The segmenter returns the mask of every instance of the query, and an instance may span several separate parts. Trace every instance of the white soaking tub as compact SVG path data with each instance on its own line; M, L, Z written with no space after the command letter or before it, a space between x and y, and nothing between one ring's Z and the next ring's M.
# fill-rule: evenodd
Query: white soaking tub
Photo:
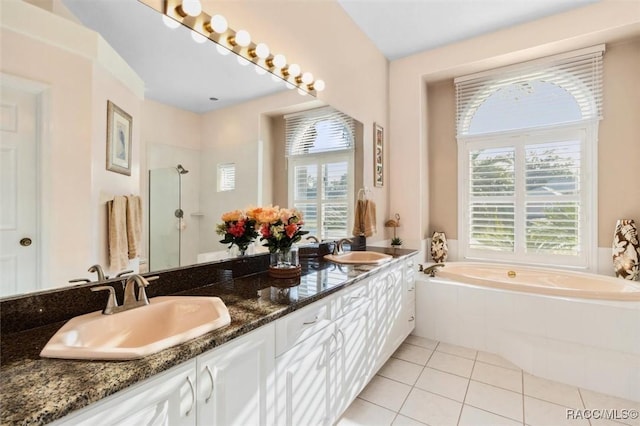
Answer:
M531 374L640 402L640 283L598 275L549 269L508 265L465 262L451 262L438 269L434 278L419 273L416 282L416 335L498 354L509 360Z

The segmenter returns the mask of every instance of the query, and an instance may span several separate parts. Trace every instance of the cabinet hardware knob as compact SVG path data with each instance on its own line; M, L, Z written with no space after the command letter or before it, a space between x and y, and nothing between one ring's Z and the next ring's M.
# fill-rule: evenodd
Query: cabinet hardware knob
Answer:
M32 242L31 238L26 237L21 239L20 240L19 242L21 246L26 247L30 246L32 243Z
M415 320L415 316L412 315L409 320L409 322L413 322Z

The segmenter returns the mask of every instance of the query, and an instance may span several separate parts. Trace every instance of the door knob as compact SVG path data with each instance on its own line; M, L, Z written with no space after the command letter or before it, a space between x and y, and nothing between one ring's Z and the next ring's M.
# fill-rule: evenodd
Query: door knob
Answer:
M26 247L30 246L32 244L32 240L30 238L26 237L20 240L20 245Z

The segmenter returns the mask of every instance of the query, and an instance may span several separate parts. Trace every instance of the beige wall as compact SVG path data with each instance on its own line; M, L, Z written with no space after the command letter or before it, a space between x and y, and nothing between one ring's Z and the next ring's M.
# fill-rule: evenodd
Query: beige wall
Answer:
M630 218L640 221L640 189L636 188L640 177L640 121L637 113L640 108L640 37L614 43L607 45L604 61L604 93L603 118L599 126L598 176L598 210L599 246L606 247L610 245L615 222L618 218ZM429 231L444 230L450 238L457 239L457 144L455 134L455 87L452 79L427 85L429 130L428 135L429 169L429 218ZM621 152L626 164L621 164Z
M604 98L603 119L600 124L599 131L598 162L598 246L603 247L611 247L614 229L616 220L626 218L635 219L636 223L640 223L640 36L630 41L607 46L604 62Z
M433 226L452 227L451 221L442 219L442 214L453 215L446 207L438 206L434 212L439 215L435 220L431 220L430 191L436 191L435 198L444 191L435 188L435 182L427 188L429 166L435 163L429 159L431 143L441 144L428 138L429 129L439 112L429 112L427 82L441 80L610 41L640 33L640 3L629 1L604 1L564 13L418 54L394 61L390 64L389 83L390 138L393 143L391 149L390 169L392 190L390 194L390 208L399 212L403 219L402 227L398 229L399 235L412 245L419 246L422 241L429 236ZM435 94L443 88L434 86ZM441 168L446 166L439 163L436 167Z

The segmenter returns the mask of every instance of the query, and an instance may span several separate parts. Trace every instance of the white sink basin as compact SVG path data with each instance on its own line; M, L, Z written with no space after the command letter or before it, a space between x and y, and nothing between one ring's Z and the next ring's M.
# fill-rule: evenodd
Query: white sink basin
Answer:
M342 264L379 264L387 262L393 259L391 255L376 252L366 251L353 251L338 255L325 255L323 259Z
M230 316L227 308L219 297L168 296L151 298L149 305L110 315L104 315L100 312L94 312L76 317L68 321L49 341L40 354L43 358L126 360L141 358L178 344L182 343L229 324Z

